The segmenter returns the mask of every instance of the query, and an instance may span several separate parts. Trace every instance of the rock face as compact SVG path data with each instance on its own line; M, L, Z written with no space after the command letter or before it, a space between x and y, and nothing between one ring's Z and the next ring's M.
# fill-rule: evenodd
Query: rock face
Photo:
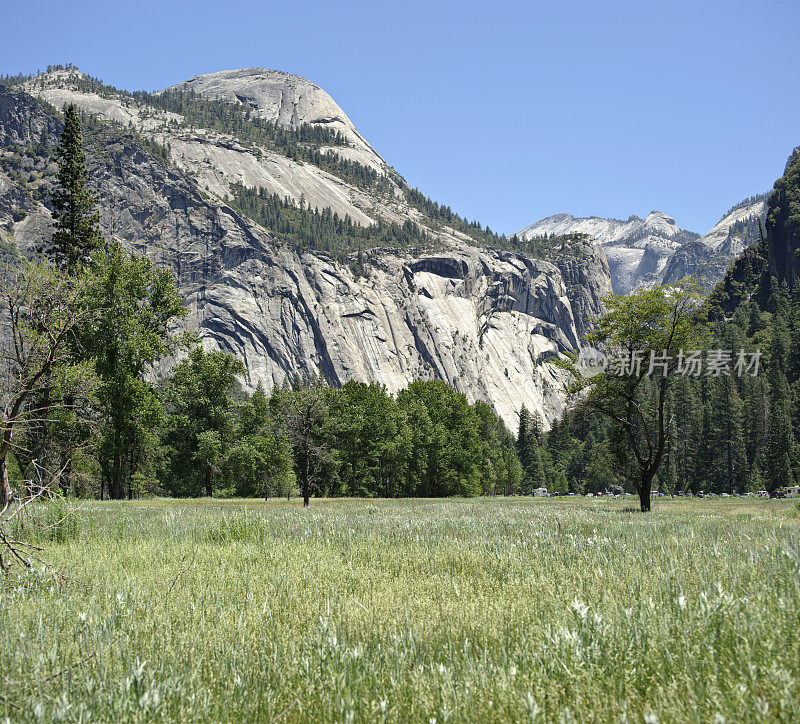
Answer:
M711 320L719 320L731 316L746 299L753 297L764 309L768 305L773 282L787 286L789 290L796 290L800 284L800 147L794 150L787 162L783 176L775 182L773 192L767 197L754 197L739 205L734 210L765 200L766 206L766 234L762 237L759 228L759 243L748 246L736 259L710 294L707 306ZM755 210L762 208L760 203Z
M547 256L548 260L558 268L564 281L571 304L577 332L581 338L591 329L593 321L603 312L603 300L612 293L611 275L605 253L595 239L587 238L580 241L567 253L562 252L557 244L552 247Z
M735 206L709 231L700 240L706 247L730 256L738 256L747 247L758 241L758 219L763 223L766 219L769 198L769 194L761 194L743 201Z
M618 294L625 294L638 288L677 281L691 275L703 280L709 290L723 277L730 264L746 248L759 240L759 221L764 222L767 214L768 194L762 194L745 200L735 206L704 236L678 228L673 218L654 210L643 220L634 215L626 221L596 217L577 218L567 214L560 214L546 218L522 230L519 235L527 239L548 234L583 233L588 234L599 241L608 260L614 292Z
M600 243L607 257L614 293L625 294L637 288L658 283L670 257L684 244L698 238L698 235L678 228L672 218L658 211L652 211L644 220L634 215L626 221L596 217L577 218L567 214L560 214L546 218L520 231L518 235L525 239L554 234L581 233L588 234Z
M206 287L197 305L198 323L205 335L244 359L251 383L261 379L271 387L293 374L321 374L335 385L351 379L383 382L391 392L403 388L416 378L443 378L472 399L488 400L510 426L523 403L549 420L560 403L560 375L544 361L558 352L575 349L578 342L568 297L556 269L548 263L505 253L472 249L418 258L380 256L368 279L355 279L349 270L316 255L283 250L258 255L232 267L221 269L214 284Z
M711 230L698 240L683 244L669 259L662 276L663 283L674 282L689 276L694 276L705 281L706 288L711 289L725 274L732 262L748 247L758 242L762 228L759 223L763 224L766 219L768 200L768 194L761 194L741 202L732 208Z
M769 241L769 252L768 263L770 272L776 277L779 283L785 282L790 289L795 289L800 283L800 146L794 150L787 163L783 177L775 182L774 192L770 198L766 224Z
M385 162L357 130L345 113L325 91L305 78L280 71L259 68L222 71L198 76L175 86L180 89L192 90L204 97L241 104L253 109L261 117L284 126L298 128L303 124L320 125L343 134L352 146L346 150L347 157L379 170L385 169Z
M301 252L279 241L274 233L243 217L203 182L208 177L191 170L190 161L176 162L176 154L186 153L182 131L170 135L156 113L65 85L59 80L41 83L37 94L56 103L75 102L104 120L86 145L91 174L99 189L103 233L173 269L189 309L188 326L196 330L206 346L229 350L246 362L248 387L263 382L268 389L295 375L321 374L334 385L352 379L381 382L394 392L417 378L442 378L474 400L488 401L513 430L522 404L541 415L547 426L562 410L564 372L547 361L563 352L575 350L610 287L607 264L598 244L587 240L580 255L553 252L549 260L471 246L462 233L438 225L427 227L439 244L435 252L414 255L382 250L367 251L366 276L356 277L349 267L322 253ZM20 249L29 250L47 237L50 217L45 205L54 170L48 154L62 129L58 114L28 94L0 86L0 152L32 172L24 179L0 168L0 224ZM208 146L204 167L220 179L248 177L251 157L263 163L264 152L237 146L235 139L193 128L192 147ZM284 104L270 105L274 87L258 74L266 90L246 94L235 71L235 92L285 122L320 121L327 96L307 81L293 101L291 114ZM343 204L366 209L364 224L379 218L427 223L423 217L396 198L367 198L365 193L331 176L323 188L340 188ZM139 134L171 145L170 160L155 157L125 126L108 123L124 111ZM281 157L288 182L306 185L309 173L326 173L305 163L303 175L289 158ZM217 73L213 91L223 93Z

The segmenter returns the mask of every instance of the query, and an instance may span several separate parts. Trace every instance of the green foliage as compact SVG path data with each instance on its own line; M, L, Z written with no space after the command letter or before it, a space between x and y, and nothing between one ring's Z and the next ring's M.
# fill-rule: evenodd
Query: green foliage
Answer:
M290 447L281 424L276 420L263 387L259 384L253 394L242 401L238 407L235 432L222 466L222 473L229 490L240 496L282 496L290 494L294 482Z
M82 142L80 121L74 105L69 105L66 110L63 133L57 150L58 169L57 184L52 196L54 231L46 252L58 265L72 271L79 265L91 262L96 256L103 242L99 227L99 215L95 209L97 195L89 190L85 155Z
M483 494L512 494L523 491L522 482L525 473L515 450L516 441L509 430L488 404L479 401L475 403L475 413L478 419L478 436L481 449L480 477ZM544 477L541 484L545 484ZM532 485L536 486L535 479Z
M89 370L76 362L71 353L70 343L76 330L85 318L83 303L86 285L80 276L65 274L51 264L39 260L2 269L0 276L0 328L0 358L3 364L0 381L0 510L6 506L12 494L8 473L16 474L18 484L22 477L38 485L49 485L52 477L58 477L57 466L50 466L49 451L40 442L51 430L54 414L62 424L77 400L91 395L93 380ZM13 470L6 463L13 452Z
M273 439L280 445L285 439L291 448L297 482L303 488L307 474L309 494L326 495L397 497L415 496L434 497L503 492L518 492L521 472L514 448L514 439L491 409L483 403L471 405L448 384L438 381L416 381L393 397L382 385L348 382L341 388L320 387L320 382L296 382L290 387L275 388L267 404L272 416Z
M398 404L405 413L419 446L415 456L415 463L419 466L415 496L432 497L455 495L470 496L480 493L480 478L478 464L481 458L476 414L464 395L458 393L449 385L440 381L416 381L398 394Z
M335 457L337 478L340 483L338 493L362 496L395 497L403 493L403 484L409 451L407 431L404 427L404 421L397 404L382 385L350 381L339 390L330 390L328 396L328 431Z
M169 414L164 433L167 463L164 484L169 493L180 495L212 495L215 475L219 470L233 443L236 429L234 395L238 388L237 377L245 372L243 362L228 354L220 351L205 352L200 346L191 351L188 357L176 366L165 393ZM243 449L239 446L237 462L240 484L247 464L242 458Z
M379 221L370 225L358 225L348 216L341 218L327 207L321 211L298 207L288 199L282 199L276 194L270 194L264 189L252 189L239 184L232 184L233 197L230 202L233 207L259 224L274 232L279 239L288 243L298 250L313 250L326 252L342 263L348 263L352 254L362 258L364 250L379 247L387 247L408 251L427 249L431 244L428 234L413 222L407 220L402 224Z
M135 491L130 483L133 474L148 462L149 452L157 442L155 432L163 414L163 409L150 376L156 363L161 359L176 352L186 341L185 337L174 332L174 323L186 315L172 273L165 269L157 269L147 257L125 252L120 245L113 243L98 262L98 269L90 278L86 304L92 312L92 323L80 331L80 346L84 354L93 361L100 383L98 394L104 429L98 455L110 497L133 496Z
M800 480L800 452L796 432L800 427L800 364L800 305L784 286L771 281L766 301L760 301L756 294L740 305L731 318L714 323L706 334L708 347L730 350L736 356L740 348L749 354L762 350L759 376L675 376L665 398L666 437L663 463L653 480L653 487L665 492L746 493L764 489L772 491ZM584 444L596 451L600 445L611 451L615 450L614 437L619 431L609 420L582 410L573 410L546 437L546 443L559 451L552 454L556 468L565 471L571 489L578 490L585 474L582 463ZM645 380L634 400L649 415L653 415L657 383ZM610 479L631 461L625 445ZM559 439L564 425L577 430L566 440Z
M600 413L625 436L625 446L614 446L619 467L637 489L643 511L650 510L650 493L653 480L661 467L667 448L667 425L666 408L669 387L673 381L679 353L702 347L704 334L695 316L702 299L698 287L686 281L681 286L673 285L637 291L627 296L613 296L606 301L608 310L596 323L595 328L586 338L591 344L602 345L611 359L623 364L625 369L610 369L590 378L579 376L573 388L574 393L583 395L580 403L587 409ZM659 358L665 366L658 370L658 379L649 376L650 362Z
M546 471L546 452L541 446L543 433L541 420L537 413L531 414L524 405L519 414L519 424L516 441L516 447L522 475L522 491L529 493L538 488L548 488L548 477ZM550 479L550 487L553 488L554 479Z
M786 222L797 227L800 223L800 151L796 149L788 160L784 176L776 181L774 187L776 192L771 199L770 207L767 220L767 227L771 232L778 225L780 216L786 217Z

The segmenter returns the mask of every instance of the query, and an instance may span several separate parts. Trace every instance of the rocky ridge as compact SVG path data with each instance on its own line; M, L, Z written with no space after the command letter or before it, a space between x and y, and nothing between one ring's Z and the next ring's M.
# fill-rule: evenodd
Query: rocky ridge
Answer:
M53 176L52 147L60 131L60 116L49 107L73 103L96 119L97 128L87 145L92 174L100 190L102 224L106 235L174 270L190 312L187 325L197 331L206 346L229 350L246 362L246 384L270 387L296 375L321 374L334 385L352 379L381 382L394 392L417 378L437 377L450 382L470 399L488 401L512 429L523 404L549 422L562 411L564 373L548 361L563 352L574 351L611 287L604 252L592 241L581 242L581 254L555 253L547 260L503 249L480 248L461 231L431 221L405 201L401 180L384 164L380 169L392 183L390 193L372 194L318 168L244 142L232 135L184 125L164 111L134 103L129 97L86 91L75 71L61 71L28 81L22 88L0 88L0 221L6 244L28 251L48 234L47 192ZM364 275L322 253L298 250L238 212L226 200L233 182L274 189L316 208L337 208L365 226L387 220L411 221L427 228L437 247L426 254L370 249ZM314 97L305 102L294 77L283 74L295 88L290 113L285 103L273 104L276 74L266 83L260 70L252 76L235 76L236 100L282 123L329 122L348 130L346 115L338 116L320 89L302 90ZM374 165L384 163L352 130L349 151L373 155ZM196 93L222 93L219 73L212 84L194 82ZM155 156L148 143L161 148L166 158ZM256 84L248 93L247 77Z
M387 164L358 131L344 112L324 90L307 79L280 71L263 69L239 69L212 73L198 76L173 87L193 91L204 97L226 101L251 108L261 117L295 129L304 124L322 126L342 133L350 145L344 148L337 147L324 149L384 172L387 168Z
M674 219L659 211L652 211L644 220L632 214L626 221L596 217L577 218L567 214L560 214L545 218L517 233L522 239L529 239L544 235L575 233L588 234L600 243L606 255L611 273L613 289L616 294L626 294L637 288L658 283L671 256L684 244L698 238L697 234L678 228Z
M517 233L521 238L529 239L549 234L585 233L597 240L607 256L615 294L626 294L636 289L676 281L689 276L695 276L705 281L706 287L710 289L722 278L732 262L746 248L759 240L759 221L763 224L767 216L768 194L761 194L742 201L725 214L716 225L703 236L677 227L673 218L659 211L652 211L644 220L633 214L626 221L597 217L576 218L568 214L558 214L541 220Z

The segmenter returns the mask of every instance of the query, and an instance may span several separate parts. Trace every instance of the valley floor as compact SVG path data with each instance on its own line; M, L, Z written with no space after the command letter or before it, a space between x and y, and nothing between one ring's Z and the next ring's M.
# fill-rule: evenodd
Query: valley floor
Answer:
M657 500L651 515L636 513L630 500L496 498L467 500L313 500L307 511L296 501L149 500L130 503L88 502L44 541L45 555L65 578L38 571L0 589L0 714L13 720L120 721L530 721L711 721L800 720L800 512L794 500ZM42 509L38 514L56 519L57 511Z

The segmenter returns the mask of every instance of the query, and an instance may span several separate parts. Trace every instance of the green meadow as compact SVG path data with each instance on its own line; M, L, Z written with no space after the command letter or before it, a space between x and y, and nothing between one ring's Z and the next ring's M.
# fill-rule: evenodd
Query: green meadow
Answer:
M0 714L12 721L450 722L473 721L800 721L800 509L792 500L656 500L652 514L635 513L631 500L485 498L437 500L314 500L306 511L295 501L216 500L89 502L45 533L29 519L21 537L44 547L43 555L56 572L39 566L19 578L8 577L0 589ZM36 517L56 523L62 515L56 507L39 506Z

